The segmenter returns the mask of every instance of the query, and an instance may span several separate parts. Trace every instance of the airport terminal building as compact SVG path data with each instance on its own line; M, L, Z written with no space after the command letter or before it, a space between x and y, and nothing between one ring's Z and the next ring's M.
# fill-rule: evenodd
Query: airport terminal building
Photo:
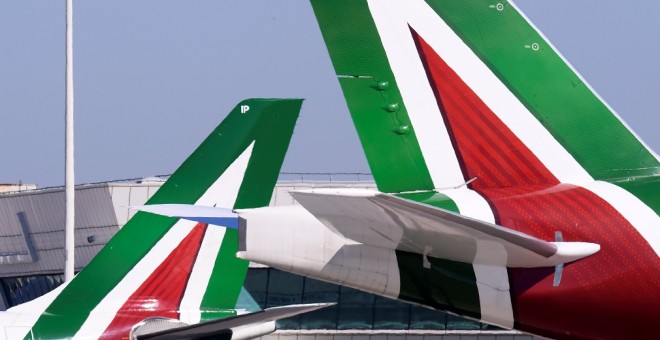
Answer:
M280 321L277 326L278 330L265 338L278 340L345 339L365 340L376 339L386 340L407 338L419 340L436 339L537 339L529 335L499 329L447 313L409 304L285 272L253 263L248 271L245 286L262 308L292 304L322 302L337 302L335 306ZM0 309L4 310L42 295L63 283L64 235L64 188L37 189L33 186L21 184L17 186L3 185L5 193L0 193ZM160 188L165 179L156 177L138 180L128 180L80 185L76 187L76 271L81 270L109 240L135 213L129 206L142 205ZM282 174L272 197L270 205L287 205L296 204L287 191L320 187L376 188L370 176L362 174Z

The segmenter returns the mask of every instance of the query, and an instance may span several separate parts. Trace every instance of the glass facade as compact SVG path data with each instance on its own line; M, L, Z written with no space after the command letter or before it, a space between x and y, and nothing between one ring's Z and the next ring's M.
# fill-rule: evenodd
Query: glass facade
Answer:
M244 286L249 294L240 294L239 307L248 310L255 310L255 302L262 308L304 303L335 302L336 305L290 318L278 321L277 329L374 330L473 330L487 329L491 330L496 328L440 311L433 310L362 292L351 288L343 287L270 268L249 268ZM42 275L36 276L0 279L1 285L9 307L32 300L52 290L64 282L63 275Z
M262 308L274 307L288 304L326 302L336 302L337 305L279 321L277 329L318 329L341 330L353 329L366 330L482 330L493 330L497 328L450 314L362 292L351 288L343 287L270 268L250 268L245 283L246 288Z
M2 289L8 308L26 302L30 301L47 293L59 286L64 282L64 278L63 274L57 274L53 275L45 275L9 278L4 278L0 279Z

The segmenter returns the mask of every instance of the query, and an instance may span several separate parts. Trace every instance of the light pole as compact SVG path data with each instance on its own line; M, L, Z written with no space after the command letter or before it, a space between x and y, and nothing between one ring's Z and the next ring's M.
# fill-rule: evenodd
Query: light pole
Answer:
M66 0L66 55L65 78L66 97L65 102L65 199L65 268L64 272L65 276L65 281L69 281L73 278L74 274L75 234L74 236L75 216L74 164L74 140L73 136L74 130L73 118L74 108L73 67L73 0Z

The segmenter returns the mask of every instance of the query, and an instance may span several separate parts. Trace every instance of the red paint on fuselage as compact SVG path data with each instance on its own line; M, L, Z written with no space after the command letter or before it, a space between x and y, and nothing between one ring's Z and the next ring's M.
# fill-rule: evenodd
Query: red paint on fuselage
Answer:
M660 261L648 243L626 219L610 204L587 189L569 184L561 184L540 161L415 31L411 29L458 157L466 180L477 177L469 186L489 202L498 224L549 241L554 241L556 231L561 231L565 241L593 242L601 246L600 252L585 259L566 265L559 287L553 287L554 268L530 269L509 269L510 288L517 329L554 338L649 338L655 334L656 314L660 307Z

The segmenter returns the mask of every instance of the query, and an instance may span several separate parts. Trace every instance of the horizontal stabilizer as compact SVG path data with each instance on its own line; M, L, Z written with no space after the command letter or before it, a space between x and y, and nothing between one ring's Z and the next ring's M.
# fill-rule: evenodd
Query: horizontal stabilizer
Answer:
M205 223L234 229L238 229L238 215L230 209L214 207L179 204L158 204L154 205L132 206L131 209L142 211L175 218L181 218L197 222Z
M330 229L344 237L361 243L384 248L402 250L455 261L512 267L549 267L574 261L596 253L601 248L598 244L582 242L549 242L497 225L470 218L453 212L374 191L358 189L316 189L318 190L290 192L292 196L307 210Z
M159 340L163 340L198 339L202 338L207 339L213 338L224 339L236 339L236 336L231 336L236 330L251 325L263 324L285 318L312 311L332 305L335 303L318 303L316 304L302 304L268 308L262 311L206 322L162 331L138 336L137 339L142 340L150 339Z

